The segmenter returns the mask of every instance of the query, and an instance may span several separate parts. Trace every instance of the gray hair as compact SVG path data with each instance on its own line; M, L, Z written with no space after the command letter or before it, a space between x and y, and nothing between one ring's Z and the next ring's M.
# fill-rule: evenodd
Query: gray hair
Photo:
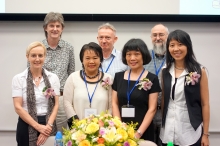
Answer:
M44 21L44 25L43 26L46 38L47 38L47 32L45 30L47 26L50 22L57 22L61 23L61 24L64 29L64 19L62 14L57 12L50 12L45 16Z
M105 23L103 24L98 27L98 31L101 29L110 29L115 33L116 33L116 29L115 28L112 24L109 23Z
M151 30L151 34L152 32L152 30L155 26L160 25L164 26L165 30L167 33L168 36L169 32L168 28L164 25L160 23L155 25L154 25Z

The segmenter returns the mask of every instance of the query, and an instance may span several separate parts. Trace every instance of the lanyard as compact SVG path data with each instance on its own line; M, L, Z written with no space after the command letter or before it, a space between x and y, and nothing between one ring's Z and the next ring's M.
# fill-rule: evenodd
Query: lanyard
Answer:
M109 68L111 65L115 57L116 56L113 56L110 63L109 64L105 72L106 74L107 72L109 69Z
M116 56L113 56L105 72L106 74L109 69L115 57ZM115 52L116 54L116 49ZM103 68L102 71L103 73Z
M83 71L82 72L84 79L85 84L87 89L88 96L90 104L90 109L91 107L92 99L96 90L98 83L99 82L97 82L94 90L92 94L92 96L90 96L87 84L85 77L85 75ZM99 81L99 78L98 79Z
M128 82L127 95L127 99L128 101L127 106L129 106L130 98L130 96L134 89L136 85L139 81L141 77L145 70L144 68L143 70L139 77L138 78L138 79L133 87L129 93L130 79L130 77L131 69L128 75Z
M157 77L165 61L165 57L164 56L163 61L158 69L157 68L156 64L155 57L153 50L152 51L152 58L153 56L155 70L155 75L156 73Z

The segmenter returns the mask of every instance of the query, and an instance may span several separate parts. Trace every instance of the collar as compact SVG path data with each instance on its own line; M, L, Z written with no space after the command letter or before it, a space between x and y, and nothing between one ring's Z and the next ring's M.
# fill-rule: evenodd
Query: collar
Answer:
M156 58L164 58L166 56L164 55L166 54L162 55L155 54Z
M112 52L111 53L108 58L104 58L104 60L107 59L118 56L116 54L116 49L113 48Z
M174 64L173 62L169 71L170 75L171 73L172 78L175 78L175 71ZM181 77L189 74L187 70L186 72L185 68L179 77Z
M150 52L153 56L154 53L154 56L158 59L162 59L166 57L166 51L164 55L162 55L156 54L154 50L153 50L154 49L150 50ZM152 52L152 50L153 51L153 55Z
M28 68L26 69L24 69L26 70L21 73L21 77L23 77L27 79L28 72ZM48 77L52 75L52 73L43 68L45 72L45 73Z
M111 53L113 56L116 56L116 49L114 47Z
M65 44L64 40L60 39L57 46L61 47L62 48L63 48ZM47 49L51 47L49 45L47 39L46 39L42 41L45 46Z

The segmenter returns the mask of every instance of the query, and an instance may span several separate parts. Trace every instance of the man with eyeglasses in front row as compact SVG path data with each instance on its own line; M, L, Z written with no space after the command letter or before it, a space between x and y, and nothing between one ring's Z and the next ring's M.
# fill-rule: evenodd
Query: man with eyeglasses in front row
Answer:
M121 51L117 50L114 48L114 44L117 40L118 38L116 35L116 30L114 26L108 23L106 23L99 26L98 30L98 34L97 39L102 49L104 59L102 63L102 71L109 74L114 78L116 72L124 71L127 70L127 66L123 64L121 57Z
M153 49L151 50L149 50L151 54L152 59L150 63L144 66L146 70L150 71L152 73L157 75L159 79L160 85L161 83L161 74L162 68L165 64L166 60L166 43L168 35L169 32L167 27L162 24L156 24L151 30L151 40L153 45ZM158 95L157 110L153 120L154 122L155 140L154 142L159 146L161 146L161 141L159 137L161 124L162 119L161 114L161 91Z

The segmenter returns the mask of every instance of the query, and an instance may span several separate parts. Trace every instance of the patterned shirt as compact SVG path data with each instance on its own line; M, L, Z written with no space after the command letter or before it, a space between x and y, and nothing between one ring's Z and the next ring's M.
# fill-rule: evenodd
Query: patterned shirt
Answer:
M114 78L116 72L119 72L124 71L128 69L128 66L124 64L123 65L122 58L121 59L122 55L121 52L115 49L113 49L111 54L110 57L104 59L102 63L102 68L104 73L108 73L109 74Z
M46 60L45 58L44 68L45 68L49 71L56 74L59 78L60 82L60 90L62 91L64 87L66 81L69 75L75 71L75 64L74 51L73 46L69 43L61 39L60 40L57 47L55 49L51 49L51 48L48 44L47 40L46 39L41 42L45 45L45 46L47 49Z

